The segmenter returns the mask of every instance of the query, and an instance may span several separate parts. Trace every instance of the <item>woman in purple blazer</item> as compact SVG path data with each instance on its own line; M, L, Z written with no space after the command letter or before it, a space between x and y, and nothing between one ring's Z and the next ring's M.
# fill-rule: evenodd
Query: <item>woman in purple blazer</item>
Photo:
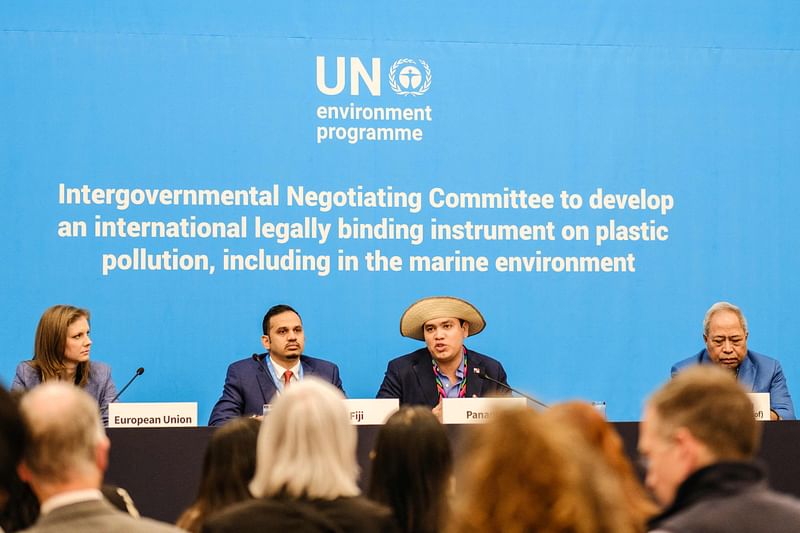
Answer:
M33 359L19 363L11 386L11 390L28 390L46 381L69 381L82 388L96 399L100 407L104 424L107 424L107 405L117 395L109 366L99 362L90 362L90 351L92 342L89 336L89 311L68 305L57 305L47 309L41 317L36 330Z

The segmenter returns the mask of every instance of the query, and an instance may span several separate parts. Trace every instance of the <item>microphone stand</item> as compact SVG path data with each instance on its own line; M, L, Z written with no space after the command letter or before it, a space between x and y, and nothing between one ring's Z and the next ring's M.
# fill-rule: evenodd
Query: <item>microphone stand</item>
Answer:
M129 381L113 399L108 403L113 403L117 401L117 400L126 390L133 382L136 378L144 373L144 367L139 367L133 377Z
M549 406L533 397L508 385L488 375L481 371L481 369L477 367L473 369L475 374L477 374L480 378L491 382L501 386L506 389L519 395L525 398L533 403L546 409L550 407Z

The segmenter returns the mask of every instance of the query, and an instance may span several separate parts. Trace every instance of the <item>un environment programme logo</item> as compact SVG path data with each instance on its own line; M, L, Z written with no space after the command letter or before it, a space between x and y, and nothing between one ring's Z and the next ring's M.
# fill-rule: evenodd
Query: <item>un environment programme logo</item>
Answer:
M431 70L427 62L421 59L416 60L404 58L398 60L393 63L389 71L389 76L390 86L396 94L404 96L410 95L415 96L420 96L427 92L430 87L432 79ZM424 82L422 73L418 67L417 63L425 70Z
M386 83L380 57L365 58L337 56L334 61L324 56L316 56L316 86L324 101L315 103L316 133L316 144L340 141L351 145L367 142L415 143L423 140L426 124L432 122L432 107L424 104L424 100L405 100L409 105L378 105L374 97L381 97L382 85ZM388 71L388 83L393 92L399 96L424 96L432 86L431 66L423 59L400 58L394 61ZM349 92L350 101L342 102L341 96ZM341 97L333 103L325 97ZM411 102L421 102L415 106Z

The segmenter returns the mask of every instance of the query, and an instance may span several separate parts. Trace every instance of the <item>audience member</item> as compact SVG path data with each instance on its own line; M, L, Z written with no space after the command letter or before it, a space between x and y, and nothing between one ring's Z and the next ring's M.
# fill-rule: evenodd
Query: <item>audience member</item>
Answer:
M90 362L90 354L92 342L90 338L89 311L68 305L57 305L47 309L41 317L36 330L33 359L19 363L11 386L12 390L29 390L41 383L56 381L65 381L81 387L96 400L101 410L104 424L107 424L107 404L117 395L109 366L100 362Z
M617 475L620 481L624 499L636 531L645 531L647 521L655 515L658 509L656 505L647 494L625 452L622 439L616 431L596 408L585 402L574 401L554 405L544 413L545 418L555 425L564 425L581 435L592 448L599 452L613 473Z
M457 465L457 487L452 516L446 530L453 533L486 532L520 533L534 531L538 533L630 533L634 531L619 482L596 453L570 430L555 426L531 409L516 409L498 412L488 423L473 432Z
M197 496L193 504L178 519L177 526L193 533L199 532L203 523L207 516L232 504L252 498L247 486L254 476L256 457L256 445L260 422L253 418L238 418L230 421L215 432L211 438L205 453L200 484Z
M38 505L33 494L28 485L20 480L15 469L22 458L25 446L26 436L24 424L16 403L10 394L0 386L0 532L10 533L27 527L33 523L38 515Z
M35 524L27 531L31 533L87 533L112 531L141 532L164 532L181 531L176 528L147 519L137 519L112 507L103 497L99 489L107 465L110 443L104 433L96 401L82 389L63 383L44 383L22 397L20 408L27 427L29 438L19 470L20 476L31 485L41 504L40 515Z
M334 386L313 378L307 378L287 388L275 401L270 412L264 419L258 438L255 476L249 487L255 499L236 504L206 520L201 530L208 533L233 532L339 531L374 533L396 531L391 510L360 496L356 481L358 473L356 458L356 431L351 423L342 392Z
M403 533L434 533L441 530L447 517L448 499L452 481L452 454L449 440L444 428L428 408L404 406L389 418L378 434L372 456L372 464L368 495L373 500L386 505L392 509L399 528Z
M760 424L754 420L752 403L733 373L710 365L701 365L682 371L653 395L646 405L639 438L639 451L648 464L646 483L666 509L651 521L651 528L660 532L788 533L800 531L800 500L774 492L768 488L765 472L753 459L760 442Z

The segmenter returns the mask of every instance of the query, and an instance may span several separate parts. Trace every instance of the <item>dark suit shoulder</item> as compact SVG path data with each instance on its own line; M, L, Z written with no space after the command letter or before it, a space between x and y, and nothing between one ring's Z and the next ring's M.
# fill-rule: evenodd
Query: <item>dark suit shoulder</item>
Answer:
M427 348L422 348L394 358L389 361L389 366L407 366L415 364L421 361L430 361L431 357Z
M310 356L304 354L300 357L301 362L311 366L315 368L327 368L331 369L338 368L336 364L328 360L323 359Z
M257 365L252 356L246 358L238 360L234 362L229 364L228 371L246 369L251 367L251 365ZM267 354L260 354L265 356Z

